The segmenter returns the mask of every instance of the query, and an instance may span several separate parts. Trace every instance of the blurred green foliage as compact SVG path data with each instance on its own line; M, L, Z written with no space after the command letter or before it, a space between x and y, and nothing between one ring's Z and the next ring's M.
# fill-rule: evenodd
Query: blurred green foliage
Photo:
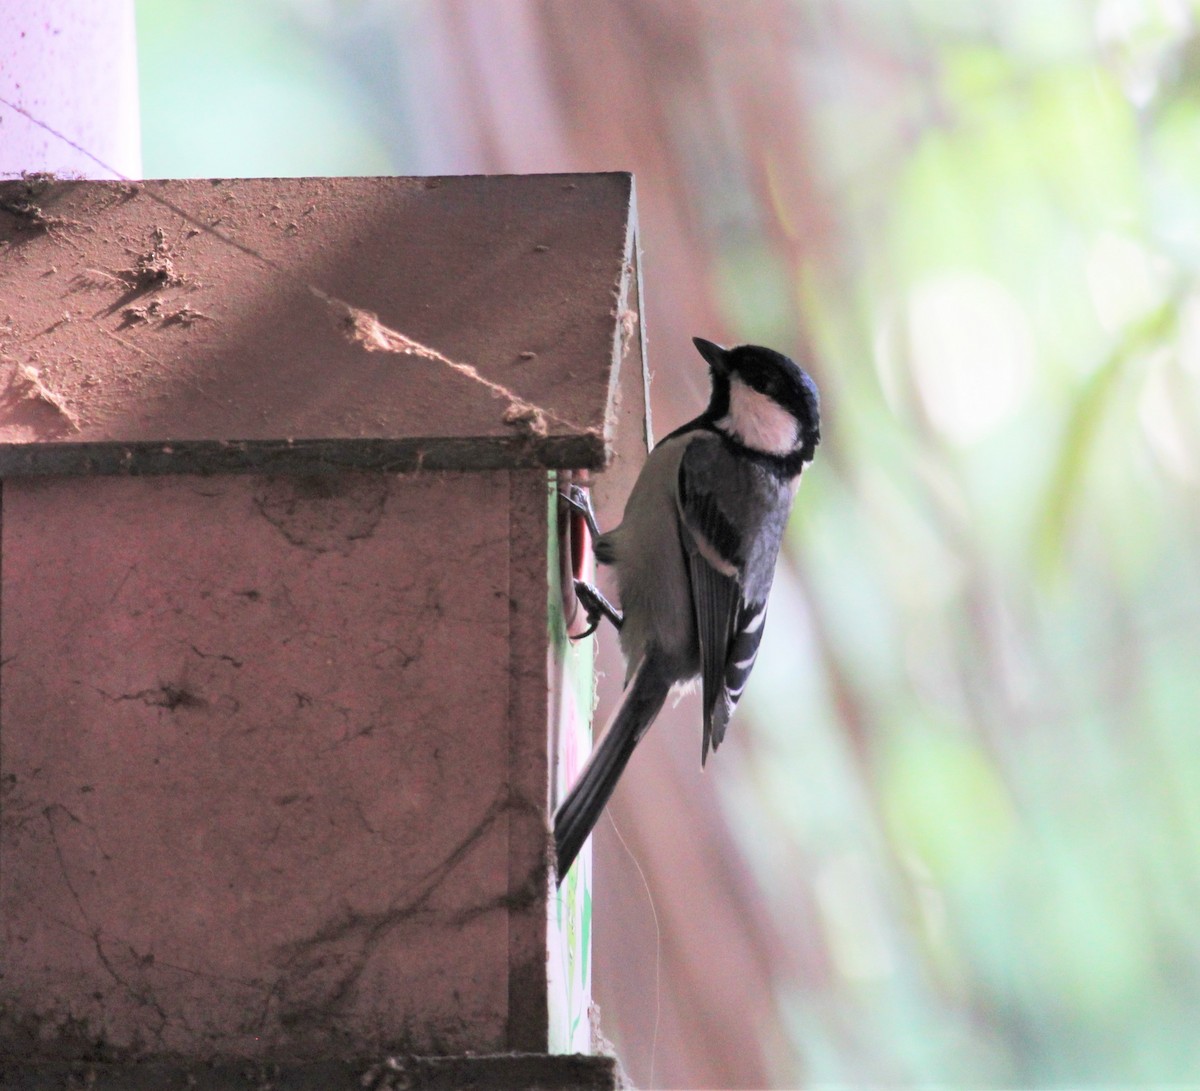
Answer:
M847 244L836 260L797 270L805 315L823 360L831 442L805 488L789 546L826 676L789 678L795 634L768 633L762 669L773 682L747 694L762 724L779 726L750 756L730 810L747 817L768 776L782 776L771 792L805 794L804 805L782 809L793 843L758 861L784 915L797 887L781 866L817 874L814 917L831 957L783 998L810 1084L1021 1086L1190 1082L1200 1069L1200 626L1200 342L1196 339L1200 132L1196 13L1190 4L1054 4L1079 16L1053 49L1006 36L1001 5L913 4L901 26L920 41L920 56L895 87L890 132L867 94L815 99L819 145ZM859 3L857 33L886 49L898 23ZM847 133L868 132L873 160L846 152ZM989 15L980 25L946 25L949 10Z
M144 174L148 177L237 177L336 174L385 174L395 169L382 136L384 110L347 77L342 63L283 2L260 0L250 3L228 3L221 0L136 0L141 95Z

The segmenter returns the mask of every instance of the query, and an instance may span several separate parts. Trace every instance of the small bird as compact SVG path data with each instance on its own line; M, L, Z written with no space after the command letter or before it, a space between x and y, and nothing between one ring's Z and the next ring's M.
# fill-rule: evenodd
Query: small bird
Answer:
M727 348L697 337L693 342L710 367L711 394L707 410L663 439L650 453L629 496L620 526L600 534L587 494L575 487L564 499L585 518L593 535L596 561L615 568L621 610L614 609L595 589L577 580L576 588L593 630L603 615L616 625L628 670L621 702L582 773L554 816L558 882L562 881L599 818L633 752L675 686L701 679L703 706L702 765L723 740L729 719L746 685L763 632L768 597L784 529L803 468L812 460L820 438L818 390L809 375L788 356L754 344Z

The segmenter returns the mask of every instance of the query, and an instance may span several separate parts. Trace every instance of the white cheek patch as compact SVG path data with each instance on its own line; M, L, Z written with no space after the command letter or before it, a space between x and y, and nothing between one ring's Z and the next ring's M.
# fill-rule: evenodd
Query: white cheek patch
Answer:
M765 395L755 390L735 375L731 378L729 412L715 424L753 450L779 456L791 454L799 442L799 426L792 414Z

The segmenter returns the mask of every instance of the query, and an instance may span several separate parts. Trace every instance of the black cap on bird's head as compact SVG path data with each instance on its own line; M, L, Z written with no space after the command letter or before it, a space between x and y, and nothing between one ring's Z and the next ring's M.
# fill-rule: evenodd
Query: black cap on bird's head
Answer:
M731 386L736 381L779 406L794 418L797 428L794 455L804 462L811 460L820 441L820 407L817 387L809 375L789 357L769 348L753 345L740 345L728 349L700 337L693 337L693 344L709 364L712 381L712 393L707 416L714 421L726 420L730 410Z

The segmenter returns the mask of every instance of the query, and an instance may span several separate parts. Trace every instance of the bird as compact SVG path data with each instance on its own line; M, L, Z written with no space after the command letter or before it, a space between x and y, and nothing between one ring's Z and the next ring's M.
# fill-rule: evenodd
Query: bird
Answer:
M701 681L703 717L700 765L721 745L732 713L746 686L762 637L777 555L803 469L813 460L820 437L820 397L807 371L783 353L758 345L723 346L696 336L692 342L708 365L711 390L706 410L665 437L649 454L628 497L620 525L601 534L587 493L573 485L563 499L588 522L597 563L614 568L620 608L613 607L594 587L576 580L576 589L593 631L604 616L616 627L627 670L622 698L584 768L553 818L558 881L560 885L604 809L633 752L675 687Z

